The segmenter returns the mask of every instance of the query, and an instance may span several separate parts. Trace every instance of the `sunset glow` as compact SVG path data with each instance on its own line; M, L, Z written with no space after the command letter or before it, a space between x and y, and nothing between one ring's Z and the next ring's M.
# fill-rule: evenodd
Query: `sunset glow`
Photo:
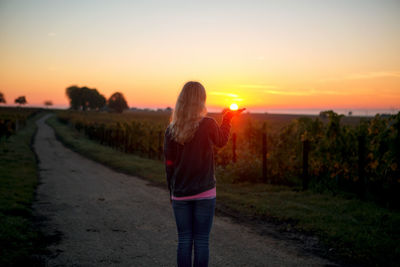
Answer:
M6 1L0 1L0 91L4 94L8 104L13 104L15 98L23 94L30 105L43 105L44 100L51 100L57 106L68 107L68 100L65 95L65 89L72 85L94 87L108 99L116 91L124 93L130 107L166 108L174 106L178 94L185 82L192 80L200 81L207 89L207 104L210 110L221 109L233 103L246 107L251 111L267 111L278 109L400 109L400 15L400 2L363 0L345 1L206 1L190 3L186 1L125 1Z
M234 103L230 105L230 110L238 110L238 105Z

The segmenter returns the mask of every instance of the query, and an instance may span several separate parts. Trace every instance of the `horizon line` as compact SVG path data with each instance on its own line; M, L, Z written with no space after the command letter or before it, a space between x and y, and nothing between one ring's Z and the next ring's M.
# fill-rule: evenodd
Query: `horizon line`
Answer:
M387 108L378 107L376 108L349 108L345 107L331 108L288 108L272 107L268 108L267 107L263 108L250 108L245 111L249 113L260 114L270 113L271 114L277 114L310 115L318 115L320 112L325 111L332 110L337 113L347 115L352 111L352 116L374 116L377 114L396 114L400 112L400 108L391 107ZM42 104L28 104L21 106L17 104L4 104L0 106L1 107L6 107L13 108L17 107L26 108L34 108L53 109L57 109L66 110L70 107L66 105L53 105L48 107ZM135 109L153 111L164 110L170 106L164 107L135 106L133 107L129 107L130 112ZM209 113L220 113L223 108L210 107L208 110Z

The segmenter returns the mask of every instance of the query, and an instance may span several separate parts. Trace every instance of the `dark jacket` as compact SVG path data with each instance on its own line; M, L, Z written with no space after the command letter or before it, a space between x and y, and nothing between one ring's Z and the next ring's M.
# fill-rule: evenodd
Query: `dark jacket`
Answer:
M172 139L169 128L165 131L164 150L166 173L168 186L170 193L177 197L189 196L197 194L213 188L216 184L214 173L214 161L213 146L223 147L228 142L230 129L230 119L224 119L220 127L213 118L204 117L200 122L194 137L183 145L176 142Z

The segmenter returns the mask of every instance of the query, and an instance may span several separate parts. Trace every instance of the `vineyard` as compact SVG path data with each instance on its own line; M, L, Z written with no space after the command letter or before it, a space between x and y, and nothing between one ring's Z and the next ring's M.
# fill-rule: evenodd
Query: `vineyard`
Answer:
M90 139L95 140L104 145L110 146L120 151L128 153L134 153L145 157L162 159L162 150L164 130L168 124L169 118L169 114L162 112L135 112L135 114L98 113L92 112L83 113L70 111L71 112L60 112L58 118L62 123L67 123L72 127L88 136Z
M400 114L388 116L376 116L372 118L357 118L345 117L328 110L319 116L307 116L260 114L245 114L233 121L231 140L224 148L216 150L217 177L220 182L236 183L241 182L261 182L291 186L297 189L310 189L320 192L329 192L335 195L340 193L375 201L387 206L396 207L400 201ZM93 112L81 112L63 111L58 113L58 120L69 125L93 140L123 152L137 154L144 157L162 160L162 149L164 132L169 120L170 112L140 111L116 114ZM221 114L209 114L217 120L221 120Z
M41 109L33 108L14 108L0 107L0 143L2 139L6 139L10 136L15 133L21 128L25 126L27 119L37 113Z

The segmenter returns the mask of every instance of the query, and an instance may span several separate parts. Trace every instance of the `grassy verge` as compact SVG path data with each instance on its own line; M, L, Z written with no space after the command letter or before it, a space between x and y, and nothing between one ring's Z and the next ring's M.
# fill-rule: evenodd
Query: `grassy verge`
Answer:
M340 196L334 196L309 192L297 192L287 187L251 183L232 184L219 182L218 187L218 199L219 207L240 218L246 218L273 221L279 224L284 231L293 230L312 234L317 236L328 248L332 248L327 256L333 256L341 261L359 263L372 266L377 265L394 266L399 261L400 245L398 241L400 237L400 212L388 210L374 204ZM48 122L55 130L58 137L62 142L76 151L86 156L120 171L145 178L158 184L165 184L164 166L161 162L119 152L86 138L76 131L59 122L54 116Z
M55 131L56 136L60 141L73 150L85 156L121 172L145 178L158 185L163 185L165 180L164 171L164 166L160 161L143 158L132 154L126 154L115 150L107 146L100 145L100 144L85 137L80 133L70 128L66 125L61 123L53 116L46 121Z
M0 266L26 266L34 264L31 255L38 252L40 248L40 235L34 228L32 224L31 204L34 198L34 194L38 181L38 175L36 158L31 146L36 129L35 120L41 115L37 115L27 121L26 126L8 139L4 140L0 143Z

